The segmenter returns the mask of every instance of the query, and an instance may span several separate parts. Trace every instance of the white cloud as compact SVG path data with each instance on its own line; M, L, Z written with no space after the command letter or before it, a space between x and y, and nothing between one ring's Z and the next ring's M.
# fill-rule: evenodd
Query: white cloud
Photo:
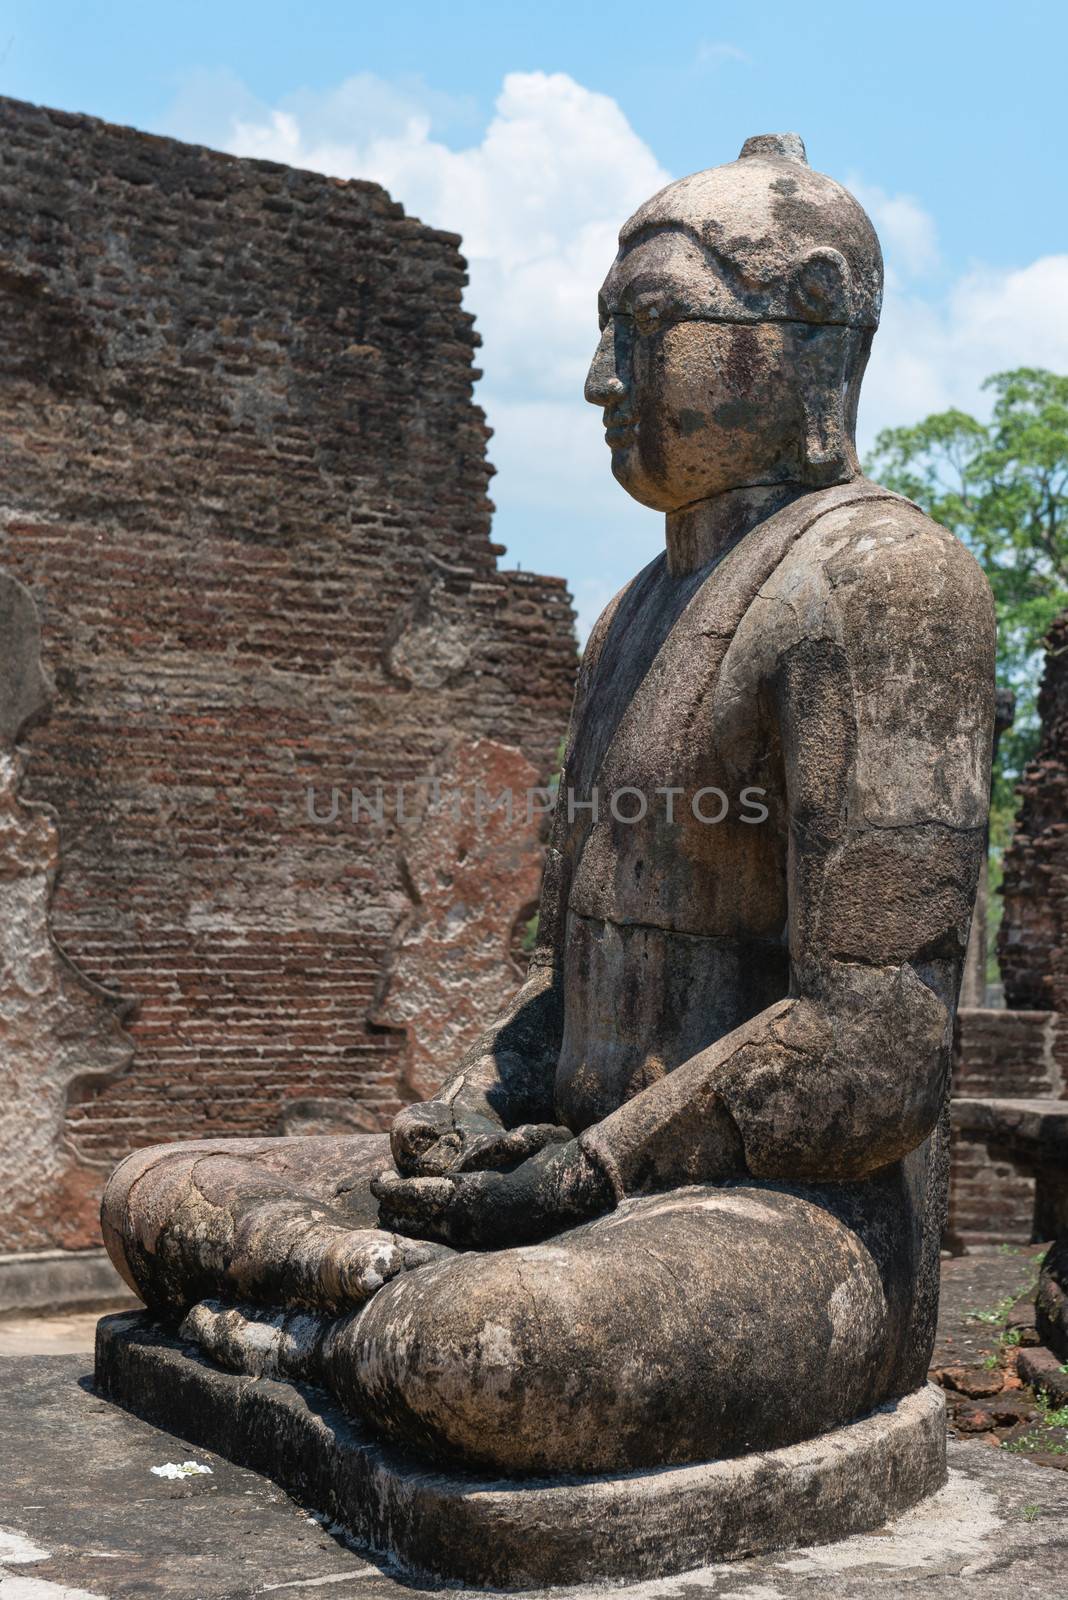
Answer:
M365 73L313 103L306 95L257 119L244 115L233 120L225 146L233 153L272 159L341 176L356 175L381 182L412 215L462 234L472 277L468 298L483 336L489 389L566 397L580 389L596 332L596 291L614 255L619 224L668 177L610 97L589 91L564 74L533 72L506 75L492 120L479 143L457 151L432 136L432 115L409 97Z
M891 194L852 175L846 180L846 186L866 209L878 232L886 260L888 284L897 280L922 276L935 270L940 262L935 222L913 196Z
M636 206L670 179L614 100L560 73L511 73L505 79L488 125L478 130L472 104L436 93L418 80L388 82L368 73L356 74L328 92L299 91L270 107L256 100L233 73L202 73L187 83L169 118L169 131L247 155L265 157L338 175L376 179L415 217L462 234L472 280L466 298L483 336L481 401L496 432L489 451L496 467L497 534L526 568L565 574L573 585L584 635L601 606L660 546L661 519L628 500L612 481L597 415L582 401L582 383L596 337L595 294L614 254L617 228ZM1068 370L1068 256L1049 256L1009 271L976 265L953 280L941 257L934 220L917 199L851 176L847 182L870 212L882 239L887 265L887 297L861 404L861 446L867 449L879 428L912 421L951 404L982 411L981 381L992 372L1027 363ZM706 42L698 50L699 63L746 59L732 43Z
M862 449L868 449L880 428L913 422L934 411L957 407L986 416L991 398L983 393L982 382L993 373L1028 364L1068 372L1068 255L1046 256L1022 267L998 270L978 264L953 279L946 276L934 218L910 195L892 194L853 175L846 184L867 209L881 238L886 262L886 290L882 317L862 395L859 428Z
M860 430L862 446L868 446L879 428L912 422L932 412L954 406L986 415L990 403L980 386L990 374L1026 364L1068 372L1068 254L1043 257L1022 268L998 271L977 266L952 282L946 291L929 299L916 290L889 289L861 402Z

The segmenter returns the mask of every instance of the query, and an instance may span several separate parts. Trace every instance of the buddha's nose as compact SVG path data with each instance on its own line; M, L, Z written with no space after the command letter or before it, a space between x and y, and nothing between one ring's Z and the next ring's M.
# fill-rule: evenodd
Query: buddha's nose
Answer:
M615 348L611 321L603 332L589 369L584 390L585 399L592 404L606 408L616 406L626 393L626 388L618 374L615 355Z

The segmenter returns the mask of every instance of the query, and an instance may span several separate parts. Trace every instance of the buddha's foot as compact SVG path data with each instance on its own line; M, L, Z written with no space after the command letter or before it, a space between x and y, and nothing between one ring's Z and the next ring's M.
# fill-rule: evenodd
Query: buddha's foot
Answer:
M272 1310L248 1305L228 1306L218 1301L203 1301L192 1308L181 1323L178 1337L199 1347L204 1356L228 1372L257 1377L284 1378L313 1383L321 1381L323 1344L337 1320L332 1317L303 1310Z

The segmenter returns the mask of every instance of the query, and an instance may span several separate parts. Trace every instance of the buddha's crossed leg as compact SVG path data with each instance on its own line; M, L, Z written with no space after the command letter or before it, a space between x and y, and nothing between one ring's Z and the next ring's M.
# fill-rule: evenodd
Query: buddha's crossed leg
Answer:
M904 1309L887 1302L886 1276L859 1232L811 1191L749 1184L695 1187L624 1201L615 1211L540 1244L488 1252L454 1252L377 1230L367 1183L390 1162L385 1135L348 1138L216 1141L140 1153L117 1171L104 1210L112 1254L151 1304L178 1309L208 1297L225 1304L196 1309L185 1325L222 1364L254 1371L288 1371L326 1384L350 1414L382 1435L447 1461L504 1473L599 1472L716 1458L793 1443L863 1414L895 1389L896 1330ZM284 1362L262 1366L268 1330L295 1320L302 1324Z
M359 1305L394 1275L452 1254L447 1248L379 1230L370 1179L391 1165L388 1134L351 1136L205 1140L150 1148L135 1153L118 1167L107 1185L102 1206L102 1231L113 1262L125 1279L155 1309L178 1312L205 1298L339 1314Z

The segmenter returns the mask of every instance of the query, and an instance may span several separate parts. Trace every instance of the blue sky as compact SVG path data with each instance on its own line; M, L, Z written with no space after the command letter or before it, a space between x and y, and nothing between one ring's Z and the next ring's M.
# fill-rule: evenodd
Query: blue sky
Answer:
M573 584L585 629L608 596L659 546L660 519L630 503L611 481L597 414L581 402L581 377L595 337L594 291L611 257L613 232L631 209L665 178L733 158L746 135L795 128L805 137L812 163L854 186L874 216L888 261L888 299L861 410L861 439L948 403L981 407L978 385L987 372L1026 362L1068 370L1068 210L1063 109L1068 7L1034 0L868 4L616 4L388 3L68 3L0 4L0 92L222 147L381 180L417 216L464 232L473 276L467 299L486 337L480 398L495 429L497 536L524 567L563 573Z

